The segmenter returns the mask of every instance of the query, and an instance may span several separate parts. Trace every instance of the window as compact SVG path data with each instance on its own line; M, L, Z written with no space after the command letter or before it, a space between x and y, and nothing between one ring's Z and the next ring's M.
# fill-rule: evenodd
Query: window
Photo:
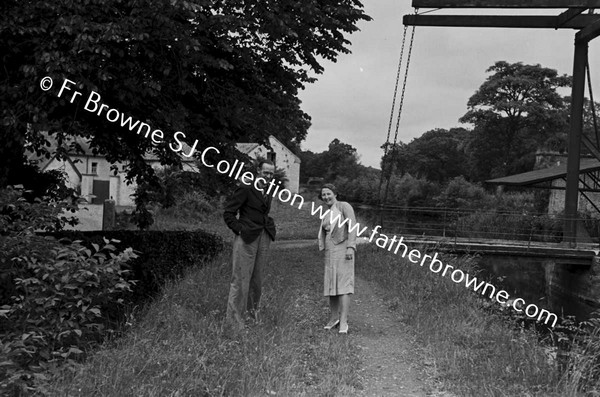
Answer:
M97 167L98 163L96 162L92 162L91 165L91 173L93 174L97 174Z
M275 165L276 159L276 153L274 152L269 152L267 155L267 159L274 163Z

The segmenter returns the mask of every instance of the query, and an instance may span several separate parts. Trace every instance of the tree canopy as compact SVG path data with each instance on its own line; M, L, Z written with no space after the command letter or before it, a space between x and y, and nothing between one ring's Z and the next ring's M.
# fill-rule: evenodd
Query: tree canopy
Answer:
M368 169L360 164L357 149L350 145L342 142L336 138L328 144L328 150L320 153L314 153L310 151L304 151L299 154L302 164L300 171L300 178L301 182L306 182L309 177L322 177L327 181L332 182L340 177L353 178L357 177Z
M465 151L465 143L468 136L468 131L462 128L455 128L448 130L438 128L427 132L405 145L402 145L397 156L397 167L401 174L408 173L417 178L424 178L430 181L444 183L450 179L467 173L467 157Z
M0 6L0 55L3 67L0 72L0 101L2 148L0 170L0 186L7 184L10 171L22 163L26 141L36 150L44 150L44 139L37 134L43 130L58 137L79 136L90 140L92 149L105 154L110 162L124 161L129 163L128 177L144 181L153 173L141 159L145 152L152 150L167 164L177 163L177 156L169 147L174 133L182 131L190 145L197 141L198 147L215 146L229 149L239 140L262 142L271 134L292 148L306 137L311 118L301 110L297 92L323 71L321 59L335 61L339 53L349 53L347 35L357 30L357 23L368 19L359 0L324 0L316 2L299 2L291 0L189 0L85 0L31 1L3 0ZM85 100L93 90L101 96L101 103L164 132L166 142L154 146L151 140L83 109ZM56 82L50 91L42 92L40 82L47 75ZM65 79L73 80L72 90L59 98L58 93ZM72 95L75 90L83 93L77 100Z
M568 102L557 92L557 88L570 86L571 78L565 75L559 76L556 70L536 65L525 65L521 62L511 63L499 61L486 70L491 74L468 101L468 112L459 119L464 123L470 123L474 126L467 150L469 154L472 177L477 180L531 170L536 149L552 144L568 131Z

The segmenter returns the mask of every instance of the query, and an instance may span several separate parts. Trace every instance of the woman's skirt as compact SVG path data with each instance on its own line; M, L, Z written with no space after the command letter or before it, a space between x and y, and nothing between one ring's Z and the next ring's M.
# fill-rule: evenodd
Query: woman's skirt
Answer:
M332 241L328 233L325 240L325 252L324 293L325 296L334 296L354 293L354 264L355 258L354 251L352 260L346 260L347 240L336 245Z

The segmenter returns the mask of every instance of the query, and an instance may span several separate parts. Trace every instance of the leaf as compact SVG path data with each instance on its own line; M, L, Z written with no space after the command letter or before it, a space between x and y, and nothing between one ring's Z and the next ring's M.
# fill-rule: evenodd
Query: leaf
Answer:
M71 347L70 349L69 347L69 354L73 353L76 354L82 354L83 352L83 351L75 347Z
M93 309L88 309L88 311L93 313L94 314L99 317L101 315L101 311L97 308L91 308Z

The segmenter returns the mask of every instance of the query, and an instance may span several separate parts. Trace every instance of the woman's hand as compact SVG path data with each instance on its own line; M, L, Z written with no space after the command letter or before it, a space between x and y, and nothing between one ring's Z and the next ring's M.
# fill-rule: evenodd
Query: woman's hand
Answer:
M353 258L354 253L354 249L349 247L346 250L345 259L348 260L352 260Z

